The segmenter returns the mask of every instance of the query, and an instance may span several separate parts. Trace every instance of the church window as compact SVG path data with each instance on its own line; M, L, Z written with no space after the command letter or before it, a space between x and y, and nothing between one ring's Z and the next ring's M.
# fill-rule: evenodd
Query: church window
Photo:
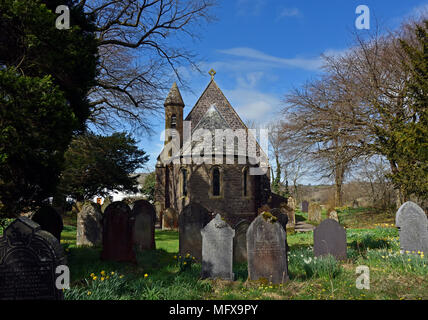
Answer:
M220 196L220 171L218 167L214 167L212 173L212 186L213 190L212 191L213 196Z
M171 129L175 129L176 128L177 120L176 116L174 113L171 117Z
M187 171L186 169L182 169L181 171L182 185L181 183L182 190L182 194L183 196L187 196Z
M248 170L246 167L243 172L243 196L246 197L248 196Z

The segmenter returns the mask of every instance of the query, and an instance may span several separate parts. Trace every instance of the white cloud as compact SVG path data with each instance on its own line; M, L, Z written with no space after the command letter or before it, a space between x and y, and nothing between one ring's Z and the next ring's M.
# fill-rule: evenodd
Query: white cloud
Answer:
M260 15L262 10L266 3L266 0L238 0L236 4L237 8L237 13L238 15L249 16L256 16Z
M251 89L240 87L238 87L232 90L223 90L226 96L239 115L244 120L256 121L259 124L265 124L272 120L272 118L276 116L276 112L280 106L280 100L276 96L258 91L255 89Z
M300 12L298 8L283 8L280 12L278 18L279 19L285 18L287 17L291 17L300 16Z
M243 47L237 47L239 48L234 48L222 50L219 50L219 52L225 54L242 58L245 58L264 63L274 67L298 68L302 69L315 71L320 69L322 65L322 60L320 56L315 57L311 58L302 58L298 57L292 58L284 58L272 56L251 48Z

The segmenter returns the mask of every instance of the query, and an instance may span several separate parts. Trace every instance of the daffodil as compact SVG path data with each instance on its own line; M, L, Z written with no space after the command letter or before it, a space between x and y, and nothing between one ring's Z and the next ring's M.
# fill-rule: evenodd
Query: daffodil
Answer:
M88 296L92 294L91 290L90 292L89 290L87 293Z
M147 278L148 276L147 272L145 275L144 273L144 277Z
M101 271L101 275L105 276L103 275L105 275L105 271L103 271L105 270Z

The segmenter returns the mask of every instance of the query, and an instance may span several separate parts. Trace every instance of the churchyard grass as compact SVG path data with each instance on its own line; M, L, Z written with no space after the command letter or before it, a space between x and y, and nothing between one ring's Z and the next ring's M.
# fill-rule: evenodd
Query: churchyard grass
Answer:
M385 213L383 221L375 217L376 223L370 226L365 222L352 228L346 228L348 249L346 260L338 262L331 257L314 259L312 247L313 243L313 232L288 234L287 240L290 248L289 257L289 281L278 285L270 284L267 280L247 281L247 264L234 265L235 281L213 280L200 280L201 265L195 263L187 270L181 271L177 262L178 232L156 230L156 250L137 253L137 264L106 262L99 259L101 248L75 247L75 227L65 226L61 241L67 253L71 276L71 289L65 292L66 299L175 299L183 300L200 299L319 299L323 300L336 299L352 300L387 299L401 300L405 299L428 300L428 260L424 253L399 253L398 232ZM370 289L357 289L356 284L356 266L364 265L370 267ZM352 209L349 211L339 211L339 219L346 215L364 215L364 210Z

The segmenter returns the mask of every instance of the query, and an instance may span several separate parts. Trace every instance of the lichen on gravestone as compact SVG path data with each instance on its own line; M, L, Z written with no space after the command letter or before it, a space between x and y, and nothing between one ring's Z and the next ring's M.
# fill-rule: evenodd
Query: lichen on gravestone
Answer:
M278 219L269 212L265 211L263 212L262 213L262 217L263 217L265 221L272 223L275 223L277 220Z

